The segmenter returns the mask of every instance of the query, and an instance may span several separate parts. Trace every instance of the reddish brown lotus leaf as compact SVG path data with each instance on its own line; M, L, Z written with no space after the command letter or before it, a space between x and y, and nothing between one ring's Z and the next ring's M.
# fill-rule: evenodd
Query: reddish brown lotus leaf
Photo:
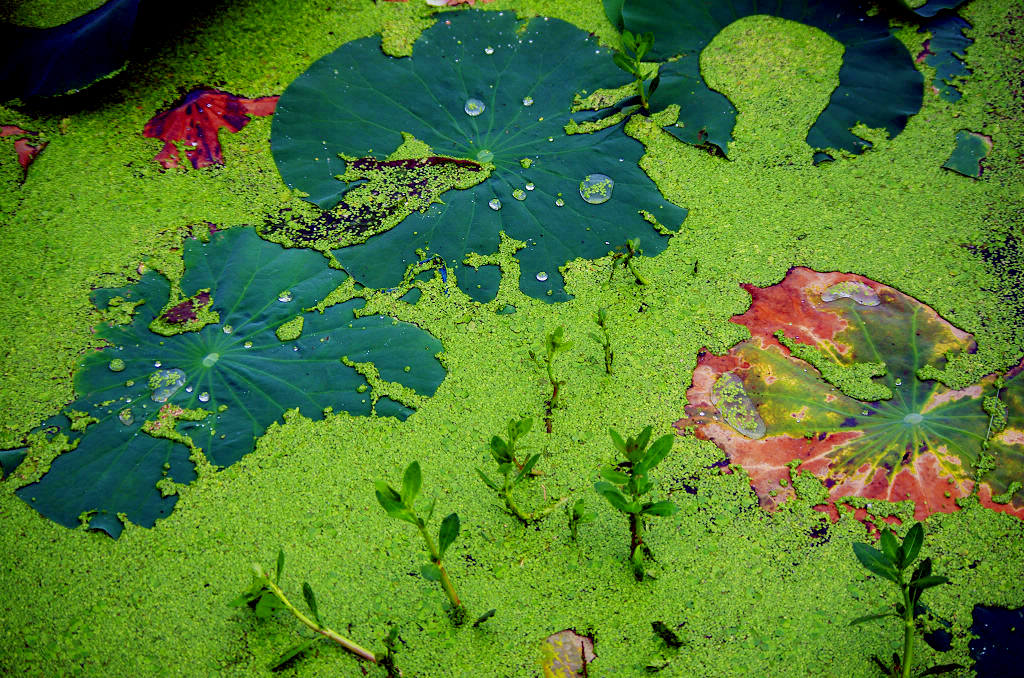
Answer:
M1024 518L1024 493L1013 483L1024 480L1024 379L1017 378L1019 367L1010 373L999 393L1010 423L1004 431L990 430L991 410L997 390L996 374L969 388L955 391L917 375L923 367L943 368L946 354L975 350L972 337L949 324L932 309L890 287L854 274L822 273L796 267L779 284L764 288L745 286L753 298L749 311L731 320L750 329L751 336L720 357L704 351L699 355L683 418L675 424L681 430L691 427L698 438L711 440L747 472L763 507L771 509L793 493L779 482L789 478L788 462L800 460L799 469L821 478L832 501L849 496L891 501L914 500L917 520L932 513L957 511L956 499L974 491L975 468L987 437L996 467L984 475L977 495L983 505Z
M28 168L42 150L44 149L48 142L35 143L38 139L38 134L23 129L14 125L4 125L0 127L0 137L27 135L16 140L14 146L18 161L22 168L24 173L27 173Z
M587 666L596 658L593 639L587 636L579 634L571 629L565 629L547 637L542 645L542 667L544 678L574 678L587 675Z
M208 291L201 291L193 297L180 302L163 313L160 317L164 322L177 325L196 320L198 311L210 304L210 295Z
M225 163L218 137L218 129L225 128L231 132L237 132L248 124L251 116L266 116L273 113L279 97L273 96L248 99L215 89L197 89L187 94L168 109L154 116L144 127L143 136L165 140L164 148L153 158L166 168L178 168L180 157L175 141L180 141L184 145L187 158L195 169Z

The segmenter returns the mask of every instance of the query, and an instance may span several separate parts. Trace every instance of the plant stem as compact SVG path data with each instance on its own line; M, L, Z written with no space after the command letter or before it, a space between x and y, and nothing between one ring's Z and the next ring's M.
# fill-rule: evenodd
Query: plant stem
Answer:
M642 515L630 512L629 517L631 539L630 552L630 563L634 562L637 550L643 545L642 532ZM643 577L641 572L635 570L634 575L640 582Z
M548 371L551 380L553 391L551 399L548 401L546 411L545 422L546 432L550 434L552 431L552 416L553 410L557 405L557 401L559 389L559 382L555 380L551 375L551 371L549 366Z
M901 678L910 678L913 659L914 621L914 612L910 594L910 588L908 584L904 584L902 580L902 571L900 574L900 586L902 591L904 604L904 641L902 671Z
M565 497L553 502L547 507L531 513L527 513L521 510L517 504L513 501L510 495L509 489L506 485L501 494L507 507L512 514L525 524L529 524L540 520L549 515L552 511L561 506L567 501L569 497Z
M648 284L648 281L643 277L640 274L634 267L633 262L633 258L632 253L626 258L626 264L631 273L633 274L636 280L637 284L644 285Z
M313 631L340 645L348 651L365 660L377 664L375 654L351 641L329 628L321 627L302 613L291 603L277 584L268 577L265 584L272 592L289 610L299 621Z
M463 605L457 595L445 568L444 567L439 553L431 537L423 524L418 524L418 528L426 543L431 560L438 568L440 572L442 586L450 601L453 607L460 615L465 613Z

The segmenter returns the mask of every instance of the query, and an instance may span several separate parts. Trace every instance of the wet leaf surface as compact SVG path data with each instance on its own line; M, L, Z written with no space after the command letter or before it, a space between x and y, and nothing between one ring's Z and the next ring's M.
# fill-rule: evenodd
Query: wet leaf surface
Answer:
M213 89L198 89L190 92L166 110L156 115L147 122L143 131L144 137L157 138L165 141L164 148L153 158L166 168L176 168L180 166L180 154L175 142L181 142L185 149L186 158L196 169L225 163L218 137L218 131L223 128L231 132L237 132L248 124L251 116L267 116L274 112L278 97L272 96L250 99Z
M287 250L262 240L251 229L237 228L214 233L209 244L188 240L184 255L186 272L180 285L186 294L201 288L212 289L213 307L221 322L165 338L146 329L166 303L170 287L164 278L150 272L131 288L98 291L96 299L142 301L130 325L100 326L97 334L111 345L86 356L75 376L76 390L83 395L65 410L81 423L73 428L63 416L54 421L78 446L58 457L41 481L18 490L19 495L43 515L72 527L84 511L98 511L91 524L118 536L121 526L115 515L124 512L131 521L147 527L171 511L176 497L162 495L155 485L165 478L185 484L197 477L190 459L189 441L217 466L228 466L252 450L256 439L290 407L313 419L323 419L325 408L369 416L374 398L364 377L342 362L343 355L357 363L373 363L383 380L400 383L422 396L432 395L446 373L434 356L441 351L441 343L417 327L380 316L354 317L361 299L334 305L321 313L302 310L316 304L345 279L345 273L326 267L320 254L302 250ZM281 342L276 330L298 317L304 320L299 338ZM404 418L413 410L382 397L376 412Z
M626 29L638 34L651 30L657 37L649 59L665 59L680 54L680 59L660 66L661 84L651 98L651 109L657 111L677 103L681 108L677 124L666 129L677 138L692 144L710 143L727 153L737 111L725 96L708 88L700 72L700 53L722 29L740 18L763 14L799 22L822 30L843 45L845 52L837 86L828 105L808 132L807 143L818 151L831 148L860 153L871 144L849 131L858 122L872 128L884 128L894 137L904 129L908 118L920 109L922 76L915 69L912 56L893 34L884 15L868 16L863 5L853 0L810 0L806 2L768 2L753 0L692 0L667 4L657 0L625 0L619 13L612 2L612 23L620 19Z
M522 267L521 290L548 301L567 299L557 268L574 258L597 258L632 237L639 237L646 253L657 254L667 243L638 212L644 208L670 229L679 228L686 211L667 202L637 165L643 147L614 127L588 134L567 135L563 127L573 119L583 123L594 114L569 114L575 93L621 83L623 76L593 37L560 20L536 18L523 25L509 12L468 12L446 15L420 37L410 58L385 57L375 37L350 42L312 65L283 95L273 124L272 151L286 184L309 193L309 200L323 208L333 208L355 184L334 178L346 172L346 162L337 156L386 159L403 141L402 132L429 146L430 154L493 164L490 176L469 188L445 192L437 202L362 244L333 251L336 257L357 280L371 288L391 287L400 281L408 265L418 260L417 249L441 256L463 290L479 299L494 298L498 281L496 268L485 266L478 271L462 265L467 253L489 254L498 250L499 231L528 244L517 254ZM580 182L599 173L615 181L608 202L588 204L580 194Z
M988 436L995 468L984 475L978 493L983 505L1024 518L1024 495L1016 481L1024 480L1024 388L1015 368L999 393L1008 424L1000 431L1002 406L995 406L995 374L964 390L952 390L926 377L945 366L945 355L975 350L973 339L938 316L931 308L896 290L860 276L794 268L781 283L765 288L745 286L754 298L749 310L731 320L748 328L752 336L721 356L702 352L687 397L686 417L676 424L681 429L692 426L697 437L715 442L732 462L745 468L763 506L772 508L788 496L789 461L800 460L799 470L812 473L823 481L831 501L850 495L892 501L915 500L918 520L932 513L956 511L956 499L974 490L975 468ZM715 398L723 380L734 394L731 399ZM1006 492L1008 503L994 503L992 497ZM761 430L748 423L761 420Z

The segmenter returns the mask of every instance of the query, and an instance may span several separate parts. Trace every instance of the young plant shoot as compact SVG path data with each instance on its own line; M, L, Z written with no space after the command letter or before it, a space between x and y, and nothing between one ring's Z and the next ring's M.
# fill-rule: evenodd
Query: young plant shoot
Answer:
M571 537L574 542L577 538L579 525L594 521L596 517L596 512L585 510L585 502L583 498L579 498L574 504L566 507L566 512L568 516L568 521Z
M607 325L608 312L606 308L599 308L594 317L596 323L601 332L600 335L591 331L588 335L603 348L605 369L607 374L612 374L612 370L614 355L611 345Z
M653 45L654 39L653 33L634 34L625 29L622 34L623 51L614 53L613 60L619 68L634 76L637 93L640 97L642 109L645 113L649 112L649 99L659 84L659 77L656 69L643 65L643 58L649 51Z
M624 246L617 247L617 251L611 253L612 261L611 273L609 279L609 283L613 279L615 270L620 264L631 272L635 279L636 284L641 285L645 285L649 283L636 269L634 265L634 259L642 255L644 251L640 248L639 239L628 239Z
M447 550L456 539L460 531L460 522L457 513L451 513L443 519L439 530L437 546L426 528L433 514L434 502L430 505L425 521L415 512L414 501L420 490L422 479L419 463L415 460L405 469L401 493L397 491L384 481L377 481L375 493L378 501L390 517L412 524L417 528L424 541L430 562L422 567L421 573L425 579L440 582L452 606L452 616L456 625L461 624L465 617L465 608L456 593L442 561Z
M231 602L230 606L237 607L247 605L252 608L259 619L270 618L278 609L287 609L303 624L318 635L311 638L306 638L280 653L268 667L273 671L305 652L318 642L326 639L334 642L364 660L375 663L379 660L375 654L351 641L324 625L319 614L315 595L310 585L304 581L302 588L306 603L312 615L312 619L300 612L288 598L280 587L285 558L283 550L279 550L275 575L272 579L257 562L252 565L252 583L250 587Z
M543 365L552 388L552 394L546 405L545 425L547 433L552 433L552 411L558 407L560 387L565 385L565 382L557 379L554 374L553 365L555 358L569 349L573 344L564 339L564 329L561 325L545 336L545 355L542 360L538 360L536 354L532 351L528 352L532 359Z
M671 451L673 435L668 433L648 446L653 427L647 426L636 438L630 437L624 441L619 433L613 429L608 430L614 446L626 459L615 467L607 466L601 469L600 474L605 479L594 484L595 490L607 499L611 506L627 516L630 529L630 564L637 581L642 581L646 575L643 563L644 556L653 556L643 540L644 516L672 516L679 508L671 501L640 501L655 485L648 475Z
M851 626L864 622L893 616L903 621L903 656L893 652L892 665L888 667L877 655L871 658L881 668L885 675L891 678L910 678L914 659L914 641L916 632L917 620L927 609L919 601L924 590L949 582L946 577L931 574L932 566L930 558L925 558L913 572L909 580L905 580L905 572L918 557L923 541L923 528L920 523L916 523L909 529L901 544L888 528L882 528L880 536L881 551L865 543L853 543L854 553L862 565L872 573L893 583L899 591L901 602L895 603L895 612L865 615L850 622ZM962 667L956 664L934 666L913 676L925 676L936 675L949 672Z
M532 417L519 420L510 420L507 429L509 437L507 441L496 435L490 440L490 451L497 463L499 472L503 477L503 483L496 482L479 469L477 471L481 478L503 501L509 512L525 524L529 524L541 520L559 506L565 502L565 498L552 502L546 507L534 512L525 512L516 504L510 492L532 473L534 467L541 457L539 453L528 457L522 464L516 458L516 450L519 439L530 431L532 424Z

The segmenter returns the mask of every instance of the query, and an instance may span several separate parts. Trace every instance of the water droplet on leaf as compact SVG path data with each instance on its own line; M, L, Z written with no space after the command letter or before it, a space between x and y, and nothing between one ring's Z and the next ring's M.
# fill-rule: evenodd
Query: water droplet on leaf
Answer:
M494 48L490 46L489 46L484 49L485 54L490 55L494 53Z
M470 98L465 103L464 110L466 114L472 117L476 117L483 113L485 109L485 105L480 99Z
M525 106L530 106L534 104L534 100L531 96L527 96L522 99L522 104Z
M152 392L151 399L156 402L165 402L179 390L185 383L186 379L186 375L181 369L168 369L166 370L158 370L150 376L148 385Z
M230 325L224 325L222 329L222 331L226 334L231 334L233 331L233 327Z
M513 190L512 194L515 199L521 201L526 199L526 192L522 189L518 188Z
M497 198L493 198L488 202L488 206L493 210L499 210L501 207L501 201Z
M199 401L204 403L209 401L210 400L210 396L208 392L204 391L204 392L200 393L197 397Z
M114 358L108 365L109 369L114 372L119 372L124 370L126 366L125 361L119 358Z
M243 345L244 348L250 348L253 346L253 342L251 341L245 341Z
M286 290L279 294L278 301L284 303L290 302L293 298L290 292Z
M490 162L495 157L492 151L484 149L477 153L476 159L480 162Z
M556 198L555 204L556 206L561 207L565 204L563 199L562 198L558 198L557 200Z
M118 413L118 418L122 425L127 426L131 425L134 421L134 417L131 408L125 408Z
M220 354L215 352L211 352L203 358L202 363L204 367L211 367L220 359Z
M579 190L581 196L588 204L601 204L608 201L611 197L614 185L614 181L606 175L597 173L588 175L581 181Z
M532 182L528 182L525 184L525 188L527 191L531 191L535 190L535 184Z
M542 282L547 281L549 276L546 272L542 271L536 274L536 278L537 280Z

